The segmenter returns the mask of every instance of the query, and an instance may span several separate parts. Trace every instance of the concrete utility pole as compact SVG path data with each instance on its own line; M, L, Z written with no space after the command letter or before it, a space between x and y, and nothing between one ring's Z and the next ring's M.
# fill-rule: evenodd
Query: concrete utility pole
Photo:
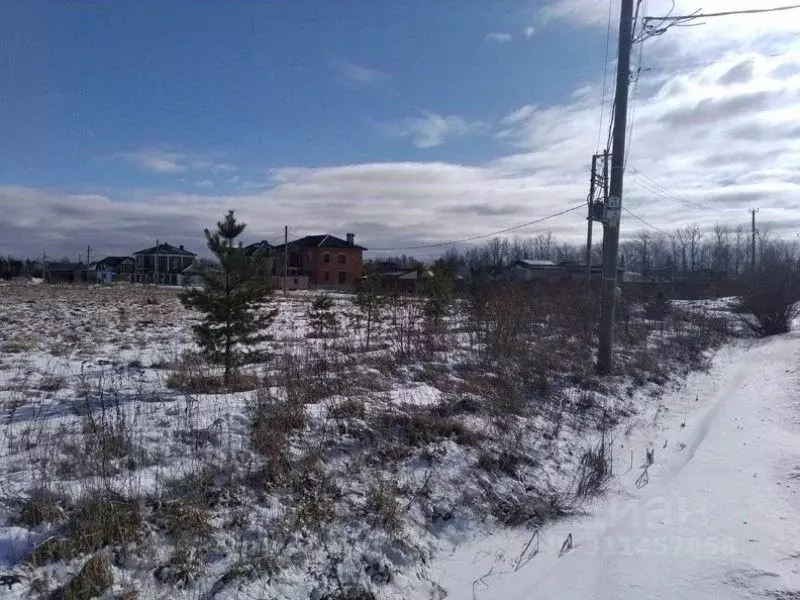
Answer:
M287 295L288 269L288 225L285 226L284 245L284 268L283 287L283 291L285 297Z
M756 224L756 214L758 211L758 209L750 209L751 215L751 231L752 235L751 242L751 268L754 273L756 270L756 239L757 235Z
M603 272L601 317L600 322L598 360L598 372L609 373L613 367L612 350L617 278L619 233L622 205L627 110L630 75L630 59L632 42L633 12L633 0L621 0L618 59L614 113L613 144L612 150L609 197L605 203Z

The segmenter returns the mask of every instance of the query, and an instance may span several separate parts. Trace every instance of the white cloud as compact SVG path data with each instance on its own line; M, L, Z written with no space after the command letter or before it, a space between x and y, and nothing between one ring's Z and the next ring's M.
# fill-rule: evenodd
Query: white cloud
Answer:
M525 28L524 28L522 32L523 35L528 39L530 39L534 34L536 30L533 26L529 26Z
M388 75L378 70L370 68L364 66L347 60L340 59L333 61L332 65L338 74L348 82L364 86L374 85L386 79Z
M505 32L491 32L485 35L485 39L487 42L496 43L505 43L512 42L513 38L512 34Z
M470 121L456 115L443 115L430 111L423 111L420 116L408 118L395 123L378 125L379 130L388 135L401 138L409 137L417 148L431 148L440 146L452 138L486 131L486 124L479 121Z
M435 162L370 163L312 168L284 168L271 171L268 180L227 195L212 192L179 194L154 190L77 193L64 190L0 186L0 253L71 255L89 242L100 253L132 252L158 238L202 251L202 228L213 224L230 207L249 223L247 239L280 239L284 222L301 233L354 231L367 247L400 247L477 235L545 216L586 199L590 158L597 146L598 132L604 145L608 121L599 129L601 72L594 81L576 82L575 91L552 105L511 106L495 133L507 148L495 160L472 166ZM786 56L800 51L800 42L786 36L788 12L781 19L766 21L752 31L745 28L748 18L721 26L711 20L703 27L673 30L645 44L643 73L631 101L632 139L624 192L624 205L652 224L670 231L694 221L709 229L716 221L734 226L749 224L748 207L760 207L759 226L793 238L800 227L800 188L797 107L800 102L800 72ZM462 134L488 131L484 123L434 112L382 127L389 134L410 139L419 147L434 147ZM525 235L550 230L563 240L579 242L585 232L585 216L580 210L518 233ZM192 175L192 165L209 158L164 151L138 156L140 164L148 156L150 168ZM686 206L653 187L652 181L696 205ZM626 217L623 234L632 235L644 225ZM650 0L651 15L666 3ZM709 0L702 6L710 11L715 5Z
M237 170L235 166L227 163L221 162L205 156L191 153L164 150L159 148L144 148L137 151L118 154L117 157L137 165L144 170L159 174L179 174L194 171L204 171L213 173L230 172Z
M554 19L563 20L579 26L607 26L609 10L609 1L612 5L612 10L617 11L617 15L612 12L613 19L618 19L618 2L610 0L552 0L541 9L540 16L544 23Z

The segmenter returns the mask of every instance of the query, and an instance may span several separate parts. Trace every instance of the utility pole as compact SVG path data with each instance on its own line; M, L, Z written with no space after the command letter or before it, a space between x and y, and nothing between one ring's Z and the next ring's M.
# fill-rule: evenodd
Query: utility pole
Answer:
M598 369L600 373L610 373L613 367L612 353L614 320L617 280L619 233L622 205L627 110L630 75L630 59L632 43L633 0L621 0L621 5L615 103L614 110L613 145L612 149L609 197L605 203L603 273L602 288L602 300L599 336Z
M158 257L159 241L157 238L156 242L154 260L154 280L153 282L156 287L158 284L158 270L159 272Z
M597 154L592 156L590 185L587 220L588 225L587 234L586 261L587 286L591 284L591 267L593 222L594 216L596 175L597 165Z
M607 149L601 154L594 154L592 158L592 163L587 218L589 222L587 232L586 264L587 282L591 283L592 249L593 221L603 221L603 215L605 203L608 197L608 163L609 153Z
M289 253L288 244L288 226L286 224L284 234L284 267L283 288L283 292L285 297L287 295L288 269L288 251Z
M87 286L90 282L90 272L89 267L91 263L91 246L87 244L87 255L86 272L86 276Z
M751 269L754 274L756 270L756 239L757 235L756 230L756 215L757 209L750 209L751 215Z

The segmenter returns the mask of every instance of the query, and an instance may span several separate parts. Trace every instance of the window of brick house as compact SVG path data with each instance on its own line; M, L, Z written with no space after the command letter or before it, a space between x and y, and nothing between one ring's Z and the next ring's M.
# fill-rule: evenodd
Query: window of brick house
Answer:
M338 276L338 283L341 285L346 284L347 280L346 273L345 271L339 271Z
M346 255L344 254L338 254L338 258L337 256L338 262L340 264L345 264L346 262Z
M325 253L323 256L323 259L325 263L330 263L330 255L329 253Z
M329 271L325 271L324 274L324 281L327 282L330 280L330 273Z

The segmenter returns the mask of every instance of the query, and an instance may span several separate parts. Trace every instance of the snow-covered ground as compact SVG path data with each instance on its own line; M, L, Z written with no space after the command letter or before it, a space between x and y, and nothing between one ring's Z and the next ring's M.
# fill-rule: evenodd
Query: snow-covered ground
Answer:
M686 457L693 441L677 436L664 449L656 431L714 401L709 393L679 409L671 392L688 369L705 366L714 325L694 309L658 322L630 313L618 327L619 375L602 380L592 372L593 334L579 297L566 290L541 299L498 293L484 309L480 331L468 307L458 303L438 329L424 320L420 299L398 300L384 307L367 346L364 320L351 295L332 295L337 331L318 338L310 311L316 293L295 293L273 299L279 311L260 359L246 366L243 391L189 389L174 382L193 373L191 327L197 317L180 306L175 290L136 286L37 286L4 285L0 330L0 573L15 580L4 596L14 599L45 596L74 577L91 554L109 559L115 580L104 600L135 590L141 600L176 598L339 600L463 598L503 591L510 563L517 577L568 563L587 543L577 528L606 522L601 516L549 526L516 558L534 531L531 527L575 510L604 512L604 505L576 499L575 485L587 456L616 423L614 497L640 475L645 447L655 447L655 460L648 473L654 483L671 456ZM115 525L102 539L83 544L85 522L93 505L103 515L116 506L131 506L135 528L123 536ZM556 548L573 531L574 548L557 561L544 548ZM214 366L199 365L195 374L214 374ZM189 530L174 519L191 515ZM682 434L692 432L696 424L688 418Z
M505 533L473 540L435 563L432 576L455 598L526 600L538 598L587 599L641 599L800 598L800 401L800 336L794 333L759 341L742 341L717 353L709 373L692 373L684 386L649 404L643 400L643 410L615 441L615 473L611 490L602 501L588 507L586 517L565 520L546 528L533 537L530 532ZM654 453L648 467L647 451Z

